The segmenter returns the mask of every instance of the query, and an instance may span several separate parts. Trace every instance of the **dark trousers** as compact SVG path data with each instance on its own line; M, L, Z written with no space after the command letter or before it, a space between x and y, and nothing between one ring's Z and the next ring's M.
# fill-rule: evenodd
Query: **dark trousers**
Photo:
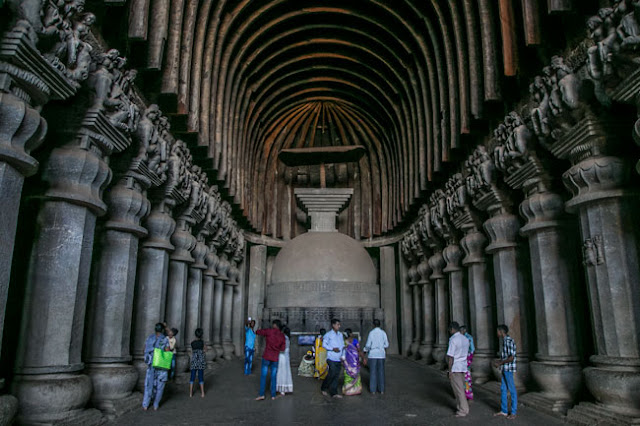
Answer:
M368 358L368 362L370 370L370 392L372 393L379 392L383 393L385 390L385 359Z
M340 361L335 361L327 360L328 368L328 374L326 378L323 382L321 388L322 391L327 391L327 389L332 397L338 393L338 383L340 375L342 369L342 365Z

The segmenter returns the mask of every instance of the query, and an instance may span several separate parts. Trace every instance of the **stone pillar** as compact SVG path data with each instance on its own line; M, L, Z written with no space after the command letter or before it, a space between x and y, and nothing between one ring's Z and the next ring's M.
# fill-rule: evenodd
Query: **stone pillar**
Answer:
M497 304L497 318L498 324L506 324L509 329L509 335L515 340L517 347L517 373L514 377L517 388L524 390L530 376L529 365L528 334L528 325L529 319L527 315L525 293L525 284L519 269L521 261L518 254L518 244L516 240L520 226L519 220L515 215L498 209L483 225L490 238L490 242L485 251L492 255Z
M612 423L630 423L640 415L640 399L637 394L640 387L640 292L640 228L637 223L637 213L640 209L640 200L637 189L625 189L632 168L627 161L617 157L597 155L578 162L563 175L563 180L573 197L566 204L567 211L578 214L584 244L583 253L593 322L596 352L590 359L592 365L584 370L586 386L599 403L596 409L600 414L610 413L624 417L608 417ZM577 408L569 411L569 418L582 409L589 411L588 404L582 403Z
M2 203L0 207L0 350L2 340L16 230L21 196L24 179L36 173L39 162L29 155L42 143L47 131L47 122L40 116L39 107L51 98L63 99L73 95L75 89L53 69L52 65L33 47L27 35L29 28L22 22L15 28L3 34L0 46L0 199ZM0 421L10 422L16 414L18 405L15 397L8 395L0 395ZM29 52L29 61L24 61L25 49ZM0 379L0 390L4 388L4 379ZM6 6L3 13L9 13Z
M196 240L191 233L191 225L185 217L180 217L177 222L176 229L171 237L171 241L176 250L171 254L169 267L166 304L166 319L169 327L175 327L180 331L176 339L178 350L176 357L176 373L182 373L188 369L189 362L186 345L191 341L191 336L187 336L186 321L186 307L187 285L189 265L195 262L191 254L196 244Z
M411 355L412 331L412 313L411 290L409 283L408 269L406 261L401 260L399 263L401 281L400 286L401 325L401 353L406 356Z
M464 280L464 271L460 264L463 253L459 245L450 243L444 248L442 254L447 266L442 270L448 277L450 304L450 315L451 321L455 321L462 325L468 323L468 292Z
M411 347L411 353L415 360L420 359L419 347L420 345L422 334L422 314L421 316L422 300L420 286L418 285L419 277L417 270L417 267L414 263L409 270L410 280L409 285L411 286L412 298L413 326L413 337Z
M144 225L148 232L147 238L142 241L139 253L138 270L134 301L132 352L134 360L134 367L138 370L139 376L137 387L140 391L144 389L144 382L147 366L144 362L144 348L146 338L153 333L155 324L165 318L165 310L170 254L174 249L170 239L175 229L175 222L171 215L170 203L162 199L154 204L150 214L146 219Z
M245 277L244 270L245 265L242 261L244 258L244 246L242 249L242 258L234 256L234 260L231 268L229 272L229 281L234 283L232 303L233 307L232 309L231 332L233 345L236 357L244 358L244 323L246 319L244 310L245 288Z
M577 295L572 285L577 281L568 254L577 252L563 226L564 202L560 195L547 191L541 186L532 188L527 197L520 206L520 212L528 221L520 232L529 238L530 254L536 313L537 352L531 366L532 377L540 389L539 393L530 393L525 396L537 406L542 405L564 415L573 404L582 386L582 374L580 362L578 335L574 301Z
M91 379L83 374L82 347L89 275L91 264L96 217L105 213L106 207L101 198L102 191L111 178L111 171L102 157L110 153L109 148L101 144L105 139L95 139L88 134L80 134L71 142L52 151L45 165L42 177L48 186L39 211L26 285L25 301L16 361L16 374L13 385L13 392L20 402L19 423L76 422L97 423L103 415L97 410L84 410L92 391Z
M256 324L260 324L264 303L266 279L267 249L266 245L256 245L250 247L249 254L249 271L248 306L248 311L247 316L256 320Z
M494 324L495 302L487 271L486 261L484 251L487 240L485 236L476 229L471 229L460 242L465 254L462 263L467 269L469 287L470 315L470 332L474 337L475 352L472 367L474 382L480 384L487 382L492 376L491 362L496 357L496 324Z
M435 311L436 333L436 344L434 345L433 356L436 363L442 368L446 365L445 356L447 350L449 337L448 327L449 321L449 309L448 286L447 281L443 273L443 269L445 265L445 261L441 252L437 251L429 258L429 265L432 271L430 278L435 282Z
M420 345L418 351L419 352L421 361L428 363L432 361L432 349L433 342L431 342L431 348L428 347L427 340L427 329L430 319L425 308L425 288L429 283L429 278L431 271L428 262L428 257L423 254L417 268L420 277L417 283L418 290L419 318L418 323L420 327Z
M233 359L234 348L231 336L233 304L233 296L235 283L231 283L227 274L231 266L227 254L223 252L218 267L218 274L220 279L224 284L222 294L222 321L220 325L221 331L221 341L224 359L229 360Z
M204 333L205 344L207 351L206 353L207 361L211 362L216 360L217 354L213 347L213 317L215 277L217 276L217 270L218 258L216 254L214 245L210 244L208 248L205 260L207 268L203 273L202 295L201 322Z
M143 192L143 186L132 177L126 177L109 190L106 198L110 219L104 224L104 232L100 241L100 255L94 264L87 317L88 338L85 344L86 352L87 371L93 382L92 404L101 410L110 418L131 410L139 404L139 396L132 396L132 391L138 379L138 371L131 365L130 344L131 325L139 239L147 234L146 230L140 226L140 219L149 213L150 204Z
M204 236L200 233L197 238L195 246L191 253L194 259L194 263L189 266L187 285L186 298L185 328L184 346L187 347L191 341L195 339L195 330L202 326L201 316L203 289L203 272L207 267L204 261L208 249L204 242Z
M435 328L434 293L434 285L429 281L424 281L422 284L422 295L424 330L423 339L420 348L420 352L423 360L427 363L433 363L434 359L433 355L436 331Z
M213 321L212 329L213 333L212 340L214 350L215 349L217 358L221 360L224 354L222 343L222 327L221 329L222 319L223 296L224 290L224 282L219 275L215 280L214 292Z
M397 287L396 284L396 263L395 248L391 246L380 247L380 274L381 296L381 306L385 313L384 324L384 328L387 334L389 342L388 354L399 354L398 339L398 334L396 296Z

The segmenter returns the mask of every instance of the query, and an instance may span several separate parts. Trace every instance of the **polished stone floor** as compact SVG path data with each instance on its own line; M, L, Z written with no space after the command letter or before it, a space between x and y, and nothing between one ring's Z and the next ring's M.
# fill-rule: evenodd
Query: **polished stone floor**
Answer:
M259 385L259 362L254 364L254 375L243 376L241 360L225 362L206 381L207 394L203 400L197 393L190 399L188 395L188 385L177 386L167 393L163 403L157 412L138 410L117 419L116 425L195 425L218 424L308 424L357 425L365 424L492 425L541 425L548 426L563 424L560 420L520 405L517 419L494 418L492 414L498 409L499 399L495 394L483 389L476 389L476 399L470 404L470 416L459 419L454 417L455 402L447 377L430 368L408 360L394 357L387 360L387 388L384 396L373 396L365 389L362 395L347 397L340 400L323 397L320 392L320 383L314 379L295 376L298 370L293 368L294 380L294 393L275 400L255 401ZM363 381L368 386L368 371L363 368Z

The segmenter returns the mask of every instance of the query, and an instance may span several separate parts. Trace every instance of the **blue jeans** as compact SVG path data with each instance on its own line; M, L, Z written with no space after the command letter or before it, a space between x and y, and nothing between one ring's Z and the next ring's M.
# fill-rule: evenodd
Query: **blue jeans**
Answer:
M198 369L199 370L193 369L191 371L190 384L193 384L195 379L196 373L197 372L199 383L200 384L204 384L204 380L203 375L204 370Z
M278 361L271 361L263 359L262 362L260 384L260 389L259 396L265 396L266 380L269 368L271 368L271 381L270 386L271 396L274 397L276 396L276 390L278 365Z
M378 391L382 393L385 391L385 359L368 358L368 360L370 371L370 385L369 389L372 394Z
M513 376L514 372L502 371L501 388L501 411L506 414L508 414L507 399L507 390L511 396L511 414L516 416L517 410L517 393L515 385Z
M254 348L250 348L246 346L245 347L245 351L244 370L244 374L247 375L251 374L253 357L254 353Z

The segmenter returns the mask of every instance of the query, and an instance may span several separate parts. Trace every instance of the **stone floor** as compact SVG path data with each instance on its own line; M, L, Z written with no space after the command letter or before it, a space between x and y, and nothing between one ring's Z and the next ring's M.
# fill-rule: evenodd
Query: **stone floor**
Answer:
M138 410L117 419L116 425L194 425L217 424L326 424L339 425L381 424L478 425L560 425L562 421L523 406L519 407L518 418L514 420L492 417L493 413L498 410L499 398L487 390L475 389L476 399L470 404L470 416L459 419L454 417L455 401L446 377L433 369L402 358L393 357L387 360L387 388L384 396L372 396L366 389L361 396L346 397L340 400L323 397L320 393L320 383L314 379L295 376L298 370L293 368L294 380L294 393L275 400L255 401L259 385L259 360L254 365L254 374L245 377L242 372L242 362L238 360L226 362L211 375L205 383L207 394L203 400L197 393L193 398L188 398L188 385L183 385L168 392L158 412ZM363 380L366 386L369 379L367 370L363 368Z

